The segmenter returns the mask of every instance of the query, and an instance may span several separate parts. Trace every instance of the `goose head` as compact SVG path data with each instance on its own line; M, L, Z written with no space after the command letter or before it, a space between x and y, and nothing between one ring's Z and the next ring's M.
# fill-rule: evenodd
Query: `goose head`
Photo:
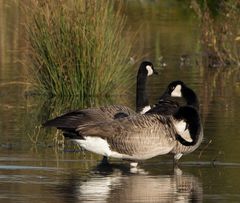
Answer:
M168 85L168 86L165 92L164 93L160 98L160 100L169 97L179 97L184 98L187 103L187 105L192 106L197 109L199 109L199 104L197 96L194 91L190 88L183 82L179 80L177 80L172 82Z
M176 138L182 145L187 146L192 146L197 144L200 139L202 129L200 117L198 111L194 108L190 106L182 106L184 107L180 107L177 112L173 115L174 119L175 120L174 125L176 129L178 134L177 134Z
M152 63L148 61L143 61L140 65L138 72L138 76L143 76L147 77L145 76L150 76L154 74L158 74L158 73L155 69Z

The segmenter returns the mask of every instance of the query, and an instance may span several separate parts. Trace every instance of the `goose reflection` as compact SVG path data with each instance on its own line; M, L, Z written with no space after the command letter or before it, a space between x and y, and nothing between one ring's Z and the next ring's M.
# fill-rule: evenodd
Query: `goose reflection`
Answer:
M143 170L140 170L133 174L130 169L123 165L112 165L112 164L107 167L98 167L93 170L91 176L85 180L81 180L77 178L71 178L70 182L61 189L66 193L68 197L72 196L76 202L115 202L113 203L120 202L202 202L203 193L201 184L195 176L188 174L184 174L180 169L176 168L172 171L165 174L152 174Z

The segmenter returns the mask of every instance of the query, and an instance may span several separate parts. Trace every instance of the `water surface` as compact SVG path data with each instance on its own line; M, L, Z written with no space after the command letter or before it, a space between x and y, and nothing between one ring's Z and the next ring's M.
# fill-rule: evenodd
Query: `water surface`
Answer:
M149 59L160 68L159 76L151 78L148 84L148 90L151 103L154 103L170 81L178 79L182 80L197 92L200 100L200 106L205 138L200 148L193 153L182 158L178 169L173 167L171 155L154 158L141 163L138 171L133 171L129 168L127 163L113 159L109 168L99 165L101 157L81 150L69 142L57 139L58 134L53 130L46 131L41 128L41 123L54 116L73 108L81 108L91 106L107 105L113 103L125 104L134 108L135 94L119 98L92 98L88 101L51 99L25 96L24 94L29 88L25 67L19 62L25 58L20 50L24 48L22 25L23 17L19 9L19 1L0 1L0 129L0 202L7 202L214 202L239 202L240 198L239 186L240 182L239 172L240 168L240 131L238 126L240 119L239 113L240 101L240 76L238 67L230 67L226 69L213 69L205 68L198 63L202 58L199 39L200 34L199 21L191 10L179 1L126 1L126 13L128 17L128 26L139 31L135 46L136 51L144 55L143 59ZM180 59L181 55L186 55L190 58L186 64L181 64Z

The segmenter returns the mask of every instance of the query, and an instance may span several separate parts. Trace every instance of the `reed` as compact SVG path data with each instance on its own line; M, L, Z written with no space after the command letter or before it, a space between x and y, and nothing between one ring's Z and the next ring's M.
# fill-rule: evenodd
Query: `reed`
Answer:
M113 1L108 0L104 1L94 0L68 0L64 1L60 0L55 1L49 0L40 1L32 0L30 6L23 6L27 16L26 30L29 49L29 55L32 62L29 75L33 80L34 87L41 93L51 95L56 95L67 96L78 95L82 97L89 95L102 95L121 94L129 88L132 76L132 66L129 62L130 54L132 47L133 36L124 37L123 31L125 28L126 19L122 12L122 7L121 3L114 4Z
M67 97L52 97L52 98L35 95L30 96L26 95L25 104L19 109L26 108L26 112L21 111L20 116L18 119L20 121L19 126L21 126L22 131L21 135L27 135L31 143L35 146L50 146L60 148L62 147L64 142L64 138L61 132L53 128L43 128L42 124L48 120L57 116L65 113L75 109L82 109L92 107L107 106L116 103L116 101L120 101L121 104L126 104L122 97L117 95L109 97L89 97L86 99L77 96ZM13 109L14 106L9 106L9 104L4 105ZM131 106L128 102L126 105ZM9 120L8 118L4 120Z
M223 1L215 1L214 5L211 8L211 1L203 0L201 4L196 0L192 0L192 6L200 18L201 20L201 37L202 47L205 54L204 65L211 67L225 67L231 65L240 65L240 39L239 32L240 28L239 24L240 18L240 2L235 0Z

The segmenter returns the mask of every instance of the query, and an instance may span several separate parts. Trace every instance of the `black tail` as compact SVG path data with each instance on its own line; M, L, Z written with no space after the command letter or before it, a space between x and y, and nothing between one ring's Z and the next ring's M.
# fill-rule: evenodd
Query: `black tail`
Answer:
M77 132L76 131L77 127L83 123L86 122L84 118L85 115L84 112L78 111L73 111L68 113L67 113L53 119L49 120L42 124L43 127L54 127L62 131L65 138L74 139L83 139L83 137Z
M56 127L56 128L64 130L69 129L75 129L84 122L84 113L80 111L73 111L68 113L67 113L53 119L49 120L42 124L44 128L45 127Z

